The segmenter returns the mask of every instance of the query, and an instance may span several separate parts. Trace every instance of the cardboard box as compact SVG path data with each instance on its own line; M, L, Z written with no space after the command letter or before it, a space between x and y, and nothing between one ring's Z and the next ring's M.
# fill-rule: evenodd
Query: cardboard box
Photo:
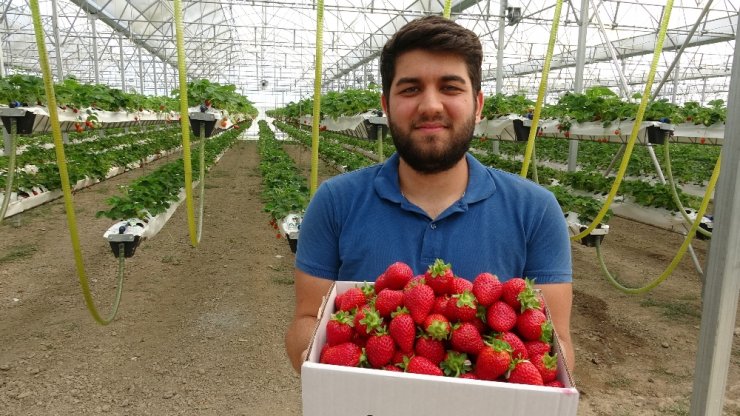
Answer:
M553 388L498 382L462 379L320 364L319 355L325 341L325 328L334 308L335 297L359 283L339 281L334 284L319 313L319 321L309 348L309 352L301 370L303 416L378 416L407 415L444 416L469 414L479 416L540 415L564 416L577 415L579 393L562 361L559 357L558 379L567 387L563 388ZM556 341L555 348L561 358L559 345Z

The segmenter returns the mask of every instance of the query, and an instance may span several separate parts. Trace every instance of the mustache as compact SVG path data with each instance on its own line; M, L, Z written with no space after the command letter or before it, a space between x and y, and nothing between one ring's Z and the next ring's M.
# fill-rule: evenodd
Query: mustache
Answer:
M428 124L439 124L443 127L448 128L452 125L451 121L447 118L440 116L436 116L432 117L424 117L414 120L413 120L411 124L412 128L418 128L423 125Z

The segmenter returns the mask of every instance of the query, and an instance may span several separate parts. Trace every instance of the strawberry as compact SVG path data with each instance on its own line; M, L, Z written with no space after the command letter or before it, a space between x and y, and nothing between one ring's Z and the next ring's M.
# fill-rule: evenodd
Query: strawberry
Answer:
M415 331L416 331L415 323L409 314L407 308L399 308L397 311L391 314L392 318L389 324L389 333L396 343L401 351L406 352L412 352L413 350L416 337Z
M451 320L458 320L462 322L466 322L471 321L476 318L478 302L472 292L467 290L462 293L453 295L448 303L448 315Z
M427 285L422 283L420 283L407 290L404 294L404 304L416 324L420 325L431 311L434 305L435 298L433 289Z
M451 328L449 320L443 314L434 314L434 313L427 316L422 326L422 327L426 334L436 340L444 340L448 338Z
M537 309L527 309L517 317L517 321L516 328L518 333L524 340L529 341L542 340L540 341L549 342L552 338L552 325L543 313Z
M512 357L514 358L527 359L529 356L526 348L523 341L517 335L512 332L507 331L500 333L495 337L507 342L512 348Z
M542 377L543 383L548 383L555 380L557 375L557 355L551 355L548 353L544 353L546 354L537 355L529 359L534 365L537 369Z
M408 361L405 366L406 372L410 373L430 375L443 376L444 375L441 369L436 365L425 357L417 356L412 356Z
M529 356L532 357L543 354L550 353L552 348L549 343L538 340L534 341L525 341L524 344Z
M476 355L484 346L483 340L480 333L474 325L468 322L463 322L454 325L450 337L450 342L452 346L456 351Z
M341 306L343 299L345 295L343 292L342 294L338 294L335 298L334 305L334 309L337 311L341 310Z
M445 295L441 296L436 296L434 306L431 313L440 314L447 316L448 311L448 307L447 305L450 299L449 295Z
M403 289L408 282L414 277L413 271L408 264L401 262L396 262L387 267L384 273L387 283L387 287L396 290Z
M375 331L368 339L365 348L365 352L367 360L373 368L380 368L390 363L395 353L395 343L387 331L384 325Z
M435 364L439 364L444 359L446 354L444 341L435 340L427 336L420 336L416 341L414 349L415 355L425 357Z
M402 372L402 371L399 367L394 364L389 364L385 366L382 369L387 371Z
M376 278L374 286L374 290L376 294L381 292L384 289L388 288L388 280L385 275L384 273L382 274Z
M561 388L565 388L564 384L558 380L554 380L552 381L544 384L545 386L550 387Z
M615 135L621 135L621 131L620 129L616 129L614 132Z
M515 311L519 311L521 309L521 305L518 299L519 294L525 290L526 286L526 282L524 279L517 277L509 279L502 284L502 292L501 296L502 300L511 306Z
M508 374L507 379L510 383L537 385L541 386L544 385L542 377L534 364L527 360L521 360L517 359L512 363L512 367Z
M413 350L408 352L404 352L400 350L396 350L396 351L393 358L391 362L394 365L402 368L404 362L409 361L407 360L414 356Z
M435 295L440 296L449 293L454 276L450 264L445 262L441 259L436 259L434 263L430 265L424 276L427 284L434 290Z
M362 336L367 336L371 334L383 324L383 318L380 316L373 306L363 306L355 315L354 322L354 326L357 333Z
M404 297L402 290L383 289L377 296L375 300L375 308L382 317L386 318L390 317L393 312L403 305Z
M567 138L569 138L571 134L570 131L566 130L564 133L564 137Z
M478 377L472 372L468 372L470 373L465 373L460 375L459 378L466 379L478 379Z
M424 275L417 275L410 279L408 283L404 286L404 293L408 292L410 289L418 285L419 284L425 284L425 282Z
M502 285L497 276L490 273L480 273L473 281L473 289L472 291L476 298L479 304L487 307L491 305L500 298L502 290Z
M454 295L455 294L460 294L466 291L472 291L473 286L471 282L463 278L457 276L453 279L452 288L450 294Z
M507 372L512 362L511 352L512 350L510 345L504 341L497 339L492 339L486 343L477 356L475 372L477 377L484 380L496 380Z
M352 315L345 311L339 311L331 315L330 319L327 324L326 331L326 340L327 344L332 346L351 341L354 334Z
M321 363L328 364L355 367L359 366L362 355L362 351L360 347L351 342L347 342L334 346L330 346L323 351L321 359Z
M453 377L461 377L462 375L470 372L472 368L471 363L466 354L450 350L446 354L444 360L440 363L440 367L446 376Z
M357 287L354 287L347 290L342 298L342 302L339 309L345 311L350 311L355 308L359 308L364 305L365 305L367 301L366 297L361 288Z
M500 332L511 331L515 326L517 322L517 315L515 310L508 304L502 301L497 301L487 309L486 317L487 325L496 332Z

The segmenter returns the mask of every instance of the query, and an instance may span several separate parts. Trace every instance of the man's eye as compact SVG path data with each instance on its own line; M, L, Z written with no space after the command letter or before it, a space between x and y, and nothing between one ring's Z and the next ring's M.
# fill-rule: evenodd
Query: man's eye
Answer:
M417 87L410 87L403 89L399 92L402 94L408 94L417 92L420 89Z

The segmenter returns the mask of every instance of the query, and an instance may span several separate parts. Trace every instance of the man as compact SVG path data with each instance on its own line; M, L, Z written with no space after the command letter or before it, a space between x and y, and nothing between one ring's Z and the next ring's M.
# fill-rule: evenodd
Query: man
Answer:
M437 257L450 264L455 274L471 280L481 272L495 273L502 281L515 277L531 277L544 295L567 362L572 369L574 357L569 328L572 299L570 244L563 213L553 195L543 188L523 178L484 166L467 153L476 123L480 121L483 102L481 87L482 52L480 42L474 33L445 18L429 16L409 23L391 38L381 53L382 103L397 152L384 163L335 177L322 184L309 205L303 221L296 260L295 281L296 304L295 315L286 335L286 350L296 371L300 370L322 300L334 280L374 281L391 263L402 261L410 265L416 274L422 274Z

